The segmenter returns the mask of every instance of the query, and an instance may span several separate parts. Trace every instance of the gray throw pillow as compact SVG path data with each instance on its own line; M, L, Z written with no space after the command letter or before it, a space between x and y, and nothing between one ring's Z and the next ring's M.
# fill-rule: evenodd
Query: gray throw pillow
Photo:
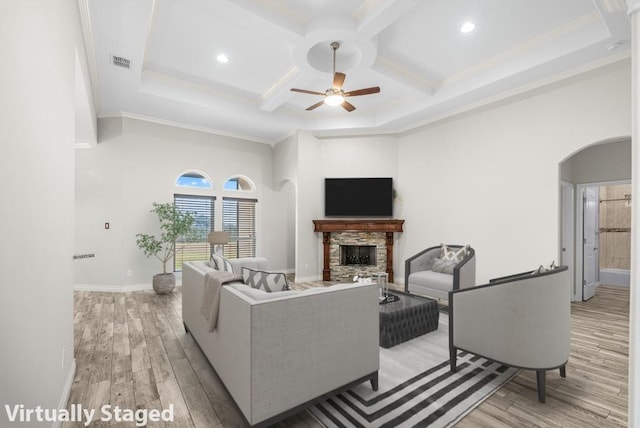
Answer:
M434 258L433 261L433 265L431 270L435 272L443 273L452 275L455 267L457 263L456 261L448 260L444 260L440 258Z
M243 282L253 288L260 289L269 292L290 290L286 277L285 273L275 273L255 270L244 267L243 266L242 271Z

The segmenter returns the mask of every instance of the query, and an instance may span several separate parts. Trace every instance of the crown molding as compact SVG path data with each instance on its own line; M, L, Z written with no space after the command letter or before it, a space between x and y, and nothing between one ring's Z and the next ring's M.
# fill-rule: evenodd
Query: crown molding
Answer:
M558 74L529 83L491 97L451 110L442 113L429 118L425 120L414 123L398 130L399 135L411 132L419 128L468 112L490 105L494 103L514 97L542 87L586 73L629 58L631 55L630 49L583 66L577 67Z
M105 118L125 118L134 119L147 122L195 131L222 136L253 142L264 144L273 145L278 142L287 137L291 133L285 134L284 137L273 140L262 139L247 135L228 132L212 128L198 126L185 123L148 116L127 112L118 112L116 113L107 113L98 115L98 119Z

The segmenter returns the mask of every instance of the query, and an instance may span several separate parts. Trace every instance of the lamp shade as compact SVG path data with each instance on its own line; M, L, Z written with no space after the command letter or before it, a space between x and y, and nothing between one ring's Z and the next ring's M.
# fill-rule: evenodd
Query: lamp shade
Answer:
M230 238L229 232L217 231L213 231L208 234L208 242L215 245L223 245L228 243Z

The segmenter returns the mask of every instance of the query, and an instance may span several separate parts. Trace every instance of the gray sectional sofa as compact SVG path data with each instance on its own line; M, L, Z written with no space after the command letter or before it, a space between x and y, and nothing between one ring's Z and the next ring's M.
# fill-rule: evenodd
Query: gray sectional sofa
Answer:
M200 311L203 297L206 272L211 269L207 262L185 262L183 269L183 320L187 329L203 351L250 425L255 426L267 426L310 405L326 394L369 380L376 390L379 364L378 287L374 284L349 284L299 291L286 291L269 293L246 286L240 282L232 283L221 288L217 328L208 333L206 320ZM247 260L248 267L258 268Z

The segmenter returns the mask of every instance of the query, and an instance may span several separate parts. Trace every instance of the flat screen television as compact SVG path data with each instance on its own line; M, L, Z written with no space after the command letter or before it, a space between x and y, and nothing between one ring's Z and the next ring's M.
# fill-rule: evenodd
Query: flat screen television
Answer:
M393 217L393 191L392 178L325 178L325 217Z

